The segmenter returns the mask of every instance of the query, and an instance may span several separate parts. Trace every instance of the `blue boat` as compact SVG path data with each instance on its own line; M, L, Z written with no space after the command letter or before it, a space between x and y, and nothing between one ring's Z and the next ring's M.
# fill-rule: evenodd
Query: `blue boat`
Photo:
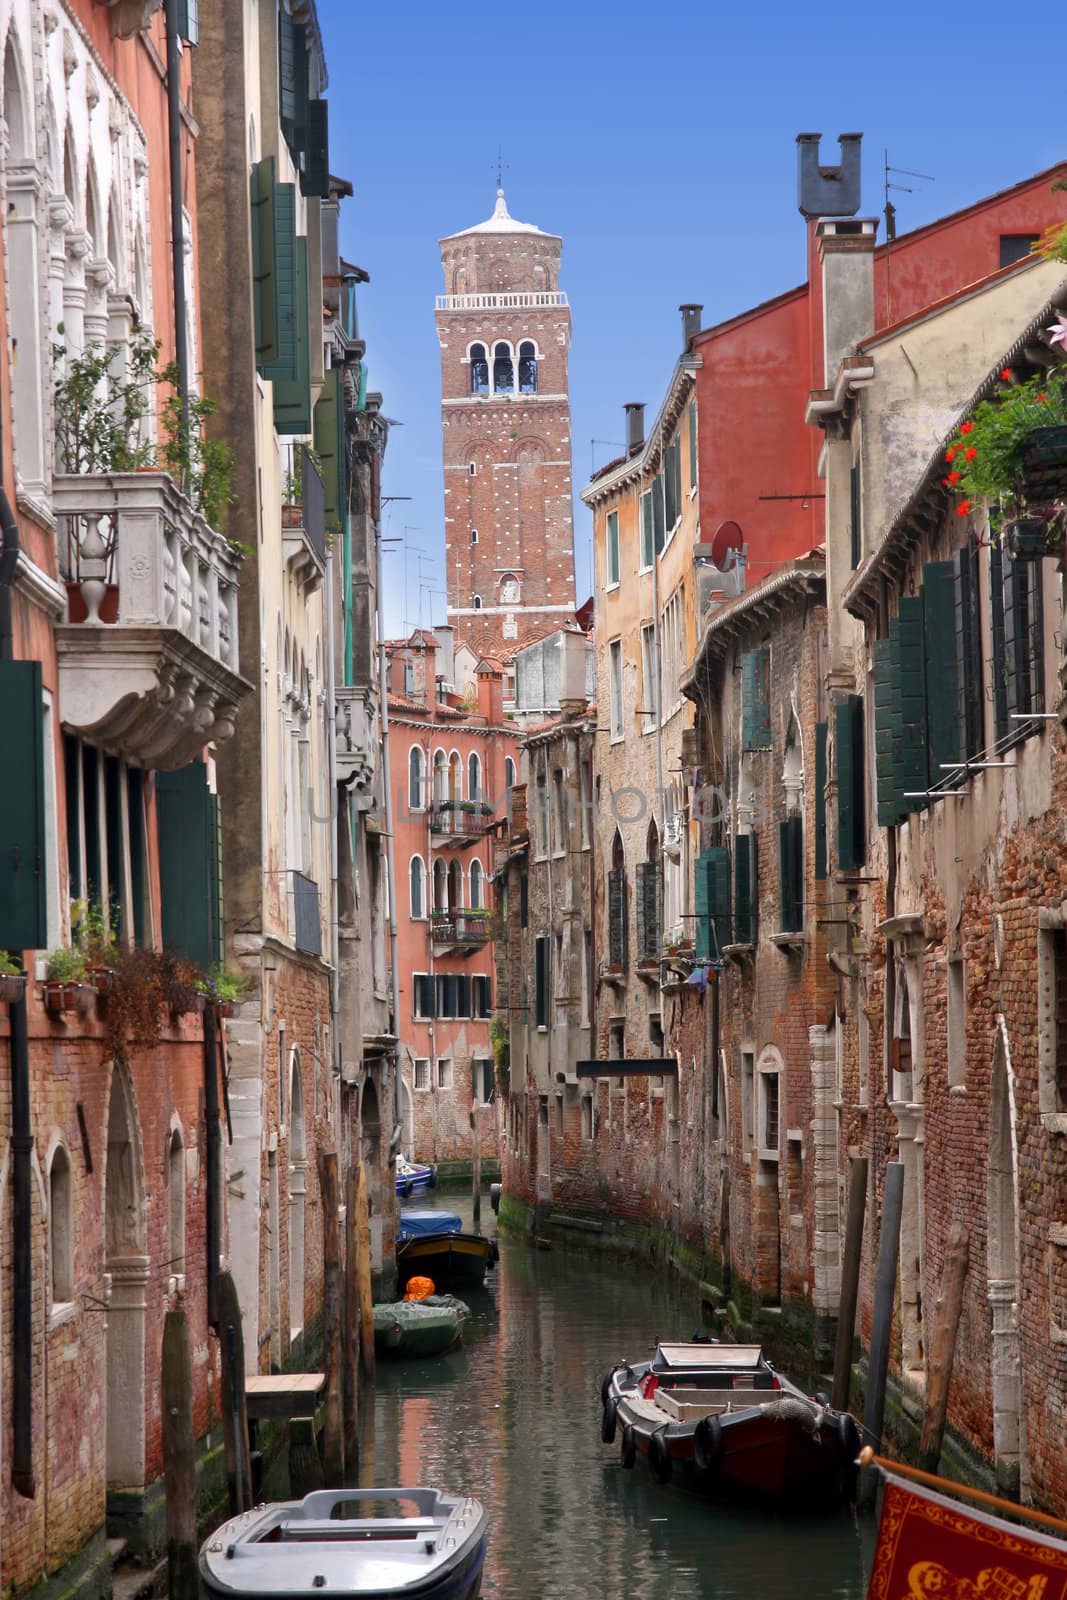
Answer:
M396 1195L401 1198L407 1198L414 1194L427 1192L436 1185L436 1170L433 1166L411 1162L401 1153L396 1159Z

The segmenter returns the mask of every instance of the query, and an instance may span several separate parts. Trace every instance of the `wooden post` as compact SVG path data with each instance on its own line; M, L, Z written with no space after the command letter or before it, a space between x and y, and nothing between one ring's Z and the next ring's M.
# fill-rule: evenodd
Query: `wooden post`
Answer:
M192 1355L188 1320L184 1309L168 1310L165 1317L162 1353L162 1440L166 1510L168 1590L171 1600L198 1600L196 1498L196 1453L192 1407Z
M855 1158L851 1161L837 1329L832 1396L832 1406L840 1411L848 1410L850 1395L852 1352L854 1339L866 1204L868 1165L866 1158Z
M292 1417L289 1422L289 1439L288 1462L290 1486L290 1494L293 1499L302 1499L308 1494L325 1486L324 1475L315 1437L313 1417Z
M363 1373L372 1380L375 1374L374 1332L371 1275L369 1213L365 1163L361 1160L358 1167L356 1199L357 1275L360 1317L360 1350Z
M346 1252L344 1342L343 1358L344 1380L343 1405L347 1464L350 1476L355 1477L359 1465L358 1421L360 1317L359 1304L357 1205L357 1170L350 1165L346 1177Z
M320 1150L318 1154L319 1180L323 1206L323 1250L324 1264L323 1317L324 1331L323 1358L325 1381L324 1399L325 1403L323 1449L323 1463L326 1487L339 1487L344 1483L345 1473L341 1370L341 1335L342 1303L340 1247L338 1167L337 1152Z
M221 1408L231 1516L252 1506L251 1475L245 1385L245 1367L241 1309L232 1275L227 1270L218 1273L217 1286L221 1367Z
M968 1266L969 1236L967 1229L958 1222L951 1227L943 1271L940 1297L935 1308L935 1324L928 1370L924 1421L919 1453L919 1468L931 1472L937 1472L945 1429L949 1392L958 1326L962 1310L963 1290Z
M473 1230L475 1234L480 1234L481 1202L480 1134L477 1107L477 1099L472 1104L470 1115L470 1122L472 1133L472 1179L473 1201Z
M876 1449L881 1447L893 1311L896 1287L904 1177L904 1163L890 1161L886 1168L881 1227L876 1275L867 1393L863 1420L865 1441ZM862 1505L872 1503L876 1490L877 1473L866 1469L861 1475L856 1498Z

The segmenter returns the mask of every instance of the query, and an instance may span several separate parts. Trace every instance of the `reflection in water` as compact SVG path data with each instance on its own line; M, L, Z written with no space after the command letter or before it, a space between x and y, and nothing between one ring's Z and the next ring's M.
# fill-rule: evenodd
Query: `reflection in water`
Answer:
M675 1286L646 1277L641 1269L560 1252L540 1253L505 1235L499 1264L485 1293L474 1297L463 1349L427 1362L380 1362L375 1389L363 1390L362 1484L427 1484L476 1496L490 1509L491 1527L483 1595L493 1600L729 1600L858 1599L864 1592L859 1532L850 1514L813 1521L716 1508L673 1488L655 1486L640 1460L631 1473L620 1468L618 1448L600 1444L599 1381L614 1360L648 1352L660 1335L688 1336L700 1323L697 1309ZM438 1203L462 1210L449 1195ZM373 1439L366 1436L373 1407Z

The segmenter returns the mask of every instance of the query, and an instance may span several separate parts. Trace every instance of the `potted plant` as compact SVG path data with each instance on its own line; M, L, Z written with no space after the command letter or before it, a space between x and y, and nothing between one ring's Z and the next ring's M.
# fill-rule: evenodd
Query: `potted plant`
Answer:
M86 974L86 959L84 951L77 945L55 949L48 956L43 993L46 1009L55 1014L71 1011L82 1012L88 1007L91 991L84 981Z
M171 1015L175 1019L189 1013L202 1013L208 1000L201 986L203 975L194 964L176 956L171 951L163 951L158 958L160 979L164 1002Z
M1016 560L1038 560L1050 556L1063 556L1065 547L1065 526L1067 522L1067 507L1061 504L1045 507L1034 514L1005 522L1002 527L1002 549Z
M71 903L71 922L73 942L84 952L87 979L98 997L107 997L112 989L115 969L119 959L119 951L111 935L108 923L100 906L82 899Z
M115 350L100 343L91 343L78 356L70 356L64 344L56 345L53 352L56 368L55 407L57 447L63 471L74 474L131 471L153 464L154 454L151 442L144 435L144 421L150 410L157 379L159 344L139 332L127 348L124 368L116 368Z
M198 990L204 994L206 1002L215 1004L222 1018L232 1017L236 1004L246 996L250 987L250 980L245 974L228 972L225 968L217 967L208 976L199 980L197 984Z
M10 1003L20 1001L24 995L27 979L26 973L18 961L8 952L0 950L0 1001Z
M981 497L990 501L990 528L994 536L1009 524L1030 523L1019 537L1020 552L1033 553L1040 542L1036 523L1039 519L1058 534L1062 502L1067 499L1067 368L1060 368L1018 384L1009 368L1002 373L1002 390L994 398L981 402L957 430L946 450L943 484L958 496L957 515L967 516Z

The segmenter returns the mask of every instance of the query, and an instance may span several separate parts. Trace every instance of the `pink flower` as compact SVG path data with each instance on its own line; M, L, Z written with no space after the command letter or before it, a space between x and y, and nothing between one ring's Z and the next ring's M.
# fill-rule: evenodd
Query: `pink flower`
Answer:
M1067 351L1067 318L1062 312L1057 314L1057 322L1045 331L1049 334L1049 341L1050 345L1060 344L1063 349Z

